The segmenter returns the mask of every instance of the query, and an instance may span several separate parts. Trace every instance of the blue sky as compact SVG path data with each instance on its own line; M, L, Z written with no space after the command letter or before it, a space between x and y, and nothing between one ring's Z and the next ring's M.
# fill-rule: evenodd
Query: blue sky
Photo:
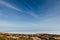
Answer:
M17 32L30 33L60 33L59 30L60 32L60 0L0 0L0 32Z

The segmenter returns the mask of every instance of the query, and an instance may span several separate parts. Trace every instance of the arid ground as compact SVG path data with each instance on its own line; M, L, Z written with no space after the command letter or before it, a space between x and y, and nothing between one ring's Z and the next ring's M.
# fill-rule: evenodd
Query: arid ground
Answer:
M60 40L60 35L52 34L20 34L8 33L0 33L0 40Z

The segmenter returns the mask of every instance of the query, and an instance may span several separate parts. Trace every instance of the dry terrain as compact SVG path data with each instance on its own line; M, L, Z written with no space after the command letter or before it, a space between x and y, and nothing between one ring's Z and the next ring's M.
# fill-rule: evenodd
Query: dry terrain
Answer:
M60 40L60 35L52 34L18 34L6 33L0 33L0 40Z

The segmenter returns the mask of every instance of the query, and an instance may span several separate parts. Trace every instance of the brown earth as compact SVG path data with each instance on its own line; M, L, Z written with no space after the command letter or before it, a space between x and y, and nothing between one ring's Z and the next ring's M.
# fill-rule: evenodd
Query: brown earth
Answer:
M54 34L18 34L6 33L0 33L0 40L60 40L60 35Z

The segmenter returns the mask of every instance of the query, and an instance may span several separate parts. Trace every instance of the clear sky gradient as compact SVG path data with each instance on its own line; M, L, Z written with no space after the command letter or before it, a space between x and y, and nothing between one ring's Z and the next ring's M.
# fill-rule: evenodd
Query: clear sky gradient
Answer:
M0 32L17 32L30 33L60 33L60 0L0 0Z

